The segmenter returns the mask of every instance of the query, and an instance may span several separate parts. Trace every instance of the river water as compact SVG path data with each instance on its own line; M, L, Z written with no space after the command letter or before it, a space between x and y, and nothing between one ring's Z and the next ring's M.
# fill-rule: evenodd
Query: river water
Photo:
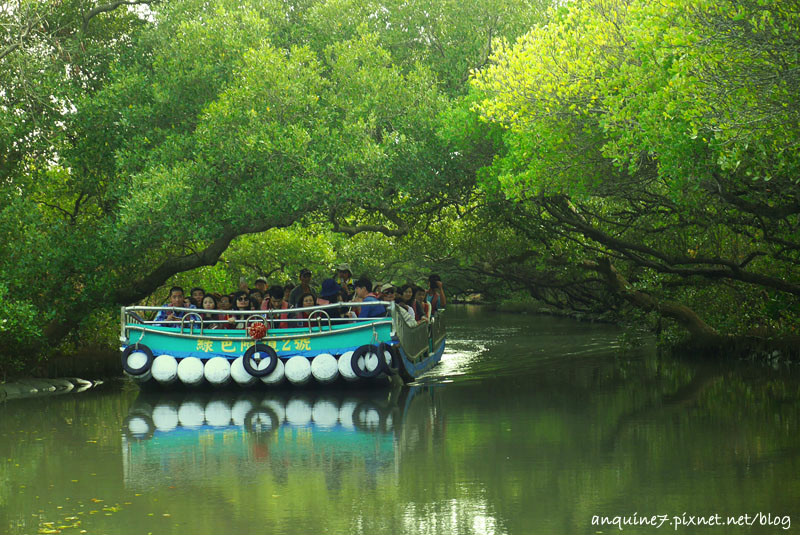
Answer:
M497 314L482 308L462 306L448 309L448 346L441 364L409 389L382 388L352 394L334 390L273 393L261 391L191 392L180 395L144 394L135 385L110 383L90 392L0 403L0 533L9 535L50 533L91 534L362 533L366 534L701 533L799 533L800 517L800 376L794 368L657 356L651 340L643 338L638 348L621 350L619 328L543 316Z

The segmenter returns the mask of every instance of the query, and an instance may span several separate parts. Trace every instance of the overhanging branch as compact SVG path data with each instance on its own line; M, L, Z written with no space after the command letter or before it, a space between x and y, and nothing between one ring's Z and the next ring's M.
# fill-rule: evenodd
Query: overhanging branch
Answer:
M356 225L354 226L341 224L334 213L330 214L330 219L333 225L333 231L346 234L352 237L363 232L378 232L390 237L398 237L407 235L410 231L408 224L399 215L396 211L383 207L375 209L390 221L396 225L396 228L391 228L385 225L372 224L364 225Z
M655 311L661 315L675 320L688 331L694 340L701 343L716 342L720 341L721 337L717 331L706 323L689 307L673 301L661 301L649 294L636 290L632 286L613 266L608 258L602 258L595 262L587 261L583 264L585 268L595 271L603 275L607 286L616 294L620 296L634 306L646 311Z
M88 28L90 20L100 14L112 11L124 5L128 6L135 5L149 4L158 3L159 0L117 0L107 4L99 5L85 13L83 17L82 31L85 32Z

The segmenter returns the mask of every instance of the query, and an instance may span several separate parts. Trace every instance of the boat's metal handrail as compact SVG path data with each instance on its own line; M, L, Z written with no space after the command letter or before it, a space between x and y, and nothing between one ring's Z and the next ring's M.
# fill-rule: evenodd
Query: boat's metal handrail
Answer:
M261 340L284 340L323 336L329 336L333 333L336 334L352 332L367 328L372 328L377 325L392 324L391 318L381 318L377 320L363 319L351 326L331 331L326 331L291 333L271 336L267 336ZM125 327L126 330L157 334L173 337L198 339L197 335L186 334L178 332L161 330L143 325L135 324L130 324ZM202 339L224 341L230 341L253 340L250 336L246 334L246 331L241 330L244 334L240 335L222 336L218 335L206 334L202 336ZM128 339L123 334L122 340L123 342Z
M283 309L269 309L257 311L251 310L233 310L203 309L179 307L151 306L136 306L122 307L122 324L128 323L124 320L126 316L131 317L136 311L160 311L166 308L179 312L214 315L219 316L224 315L231 316L260 315L268 320L275 320L280 319L281 322L296 323L305 320L301 318L291 318L279 319L280 314L292 314L301 312L342 308L347 307L351 308L360 306L383 305L391 310L394 306L394 301L374 301L366 305L362 302L333 303L326 305L318 305L311 307L306 307ZM147 325L157 324L157 325L174 323L177 328L181 323L177 321L166 321L144 320L137 314L138 320ZM359 318L333 318L333 323L349 323Z
M243 334L230 336L210 335L205 332L206 324L225 324L228 320L204 320L203 314L235 316L249 315L245 321L267 321L273 325L277 322L289 324L289 327L307 320L302 318L280 318L280 315L306 311L315 312L341 308L363 306L364 302L348 302L289 309L269 309L260 311L244 310L219 310L176 307L152 306L137 306L121 307L120 330L120 341L126 344L129 340L128 331L139 331L143 333L153 333L184 338L198 338L194 331L195 317L199 319L201 336L205 339L216 340L251 340L245 329ZM317 320L318 332L314 332L314 325L309 321L309 332L286 334L266 337L270 340L293 339L309 337L315 337L333 332L333 324L348 325L343 328L337 328L336 333L345 333L376 325L393 324L390 316L384 319L368 318L333 318L326 312L329 328L323 333L322 317ZM135 312L142 311L160 311L166 308L186 313L180 321L166 321L144 320ZM367 305L383 305L388 307L391 315L395 309L394 302L382 301L372 301ZM178 332L155 329L151 326L173 326L179 328ZM189 333L184 333L187 322L189 326ZM133 319L135 323L129 323L128 319ZM235 328L230 330L243 331ZM192 321L187 321L187 315Z
M320 309L311 312L307 318L308 322L309 333L311 333L313 329L312 321L317 319L317 326L320 332L323 330L322 324L323 320L323 315L326 320L327 318L328 326L328 330L332 332L332 324L330 315L324 310Z
M267 321L265 315L254 314L250 316L245 320L245 330L249 332L249 327L250 329L251 324L260 323L264 323Z
M405 320L401 317L399 312L395 311L393 314L394 325L399 342L410 361L415 362L419 360L429 348L429 327L427 323L421 323L413 326L407 324Z
M199 322L200 326L200 335L202 336L204 327L203 322L203 318L199 313L195 312L185 313L181 318L180 327L180 332L183 333L185 325L188 319L190 334L194 334L194 327L195 323ZM197 320L193 319L197 317Z
M267 312L284 313L288 311L295 312L310 311L320 309L327 309L343 307L347 307L351 308L364 306L381 305L390 307L395 303L392 301L376 301L364 302L358 301L356 302L340 302L323 305L317 305L310 307L303 307L283 309L268 309L259 311L249 310L239 310L203 309L182 307L160 306L148 306L140 305L123 307L123 311L159 311L166 308L178 311L204 313L243 314L257 312Z
M434 316L434 321L431 322L431 337L432 345L434 349L440 345L442 340L446 335L446 324L444 320L446 316L444 315L445 309L439 309Z

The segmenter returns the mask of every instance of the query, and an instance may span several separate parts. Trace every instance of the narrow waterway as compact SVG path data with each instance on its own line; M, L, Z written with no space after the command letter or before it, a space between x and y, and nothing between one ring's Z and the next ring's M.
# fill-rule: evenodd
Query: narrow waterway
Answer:
M646 337L636 349L619 348L620 331L616 327L542 316L498 314L482 308L461 306L448 309L448 346L441 365L409 388L345 392L335 390L274 392L231 390L180 394L142 393L134 384L108 384L88 393L9 401L0 405L0 534L89 534L362 533L366 534L699 533L800 533L800 373L792 367L771 368L747 363L698 361L659 356Z

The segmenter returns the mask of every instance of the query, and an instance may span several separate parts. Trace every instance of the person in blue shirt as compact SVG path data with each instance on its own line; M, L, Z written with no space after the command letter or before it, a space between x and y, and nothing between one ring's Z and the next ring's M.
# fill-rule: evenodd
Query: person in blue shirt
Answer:
M369 290L372 288L372 283L367 277L363 277L354 283L356 299L363 302L377 302L378 300L374 293ZM362 305L358 313L358 318L364 318L383 317L386 313L386 309L384 305Z
M175 286L170 289L169 302L159 312L154 321L166 327L178 327L181 319L187 312L184 310L175 310L175 308L185 308L184 295L183 287ZM191 304L188 308L196 308L195 304Z

